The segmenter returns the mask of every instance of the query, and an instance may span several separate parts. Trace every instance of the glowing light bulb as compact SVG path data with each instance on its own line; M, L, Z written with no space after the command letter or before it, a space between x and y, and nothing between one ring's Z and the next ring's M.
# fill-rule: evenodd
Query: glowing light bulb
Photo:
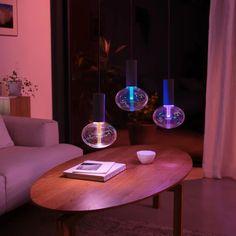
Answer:
M163 96L164 104L163 106L156 109L153 114L153 120L155 124L163 128L169 129L178 127L179 126L183 123L185 119L185 115L182 109L174 105L174 81L169 79L170 80L164 80L163 83Z
M81 136L82 136L82 140L89 146L93 148L104 148L109 146L114 143L117 137L117 133L114 127L109 124L105 122L92 122L83 128Z
M148 96L145 91L137 87L137 60L127 60L126 63L126 88L125 88L121 90L116 94L115 101L118 107L126 111L136 111L141 109L144 108L148 101Z
M127 86L127 87L119 91L116 95L115 99L116 103L118 106L120 108L127 111L136 111L141 109L147 104L148 100L148 95L141 89L135 86Z
M99 93L93 95L93 102L94 106L93 109L93 113L94 121L83 128L81 135L82 139L84 143L93 148L104 148L109 146L114 143L117 137L117 133L114 127L106 122L105 121L105 94Z
M156 125L160 126L160 127L168 129L175 128L179 126L183 123L185 119L185 115L182 109L173 105L164 105L161 107L157 108L153 114L153 119Z

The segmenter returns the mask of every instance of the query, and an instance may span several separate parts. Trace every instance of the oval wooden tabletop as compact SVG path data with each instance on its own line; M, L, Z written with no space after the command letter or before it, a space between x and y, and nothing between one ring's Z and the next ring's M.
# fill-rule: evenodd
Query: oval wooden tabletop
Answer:
M135 145L133 146L126 146L106 149L101 151L94 152L72 160L58 166L49 171L33 184L31 191L31 198L34 203L42 207L55 210L66 211L90 211L114 207L123 205L141 200L159 193L172 187L182 181L192 169L192 161L189 155L181 150L169 148L163 148L156 145ZM126 163L128 169L121 173L106 182L99 182L84 180L66 178L62 176L63 171L85 160L90 160L113 161ZM144 165L139 163L136 154L137 150L152 150L156 151L157 155L153 163Z

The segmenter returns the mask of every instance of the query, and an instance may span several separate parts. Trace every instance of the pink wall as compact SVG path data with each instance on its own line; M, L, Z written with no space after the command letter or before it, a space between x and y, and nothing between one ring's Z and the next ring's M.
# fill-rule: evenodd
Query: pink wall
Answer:
M18 0L17 10L18 16L18 36L0 36L0 78L12 72L12 70L16 70L20 76L26 77L39 86L39 90L36 95L36 97L31 99L31 111L32 117L45 118L52 118L52 104L51 81L51 47L50 24L50 0Z

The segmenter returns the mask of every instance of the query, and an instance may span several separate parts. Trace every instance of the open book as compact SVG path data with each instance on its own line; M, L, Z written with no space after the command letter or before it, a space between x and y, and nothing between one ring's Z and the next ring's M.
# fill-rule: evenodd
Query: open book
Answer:
M126 164L122 163L111 162L97 161L89 160L81 163L64 171L63 174L65 177L81 179L86 180L92 180L97 181L104 182L118 174L126 169Z

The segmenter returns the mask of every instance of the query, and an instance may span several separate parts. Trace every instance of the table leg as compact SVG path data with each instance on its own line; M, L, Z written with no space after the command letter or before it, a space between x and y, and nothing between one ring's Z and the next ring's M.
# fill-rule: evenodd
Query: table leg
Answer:
M172 188L172 190L174 193L174 217L173 222L174 220L174 226L173 235L176 236L182 236L182 186L183 185L179 184Z
M65 214L61 216L57 219L57 236L76 236L76 223L81 215L82 214L77 213L75 214Z
M153 208L159 208L159 195L154 195L153 198Z

